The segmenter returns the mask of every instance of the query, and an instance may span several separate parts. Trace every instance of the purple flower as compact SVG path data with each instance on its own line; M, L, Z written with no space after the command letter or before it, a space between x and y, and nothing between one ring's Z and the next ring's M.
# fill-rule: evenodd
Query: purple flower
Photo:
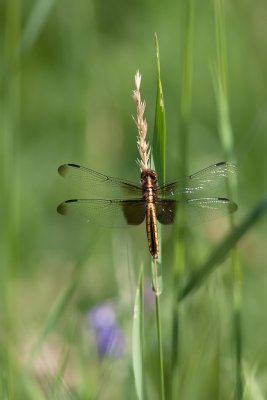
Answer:
M101 356L110 355L115 357L119 357L123 354L125 345L124 337L123 333L118 324L115 312L114 307L111 302L106 302L91 309L88 314L88 325L90 329L94 332L98 354Z

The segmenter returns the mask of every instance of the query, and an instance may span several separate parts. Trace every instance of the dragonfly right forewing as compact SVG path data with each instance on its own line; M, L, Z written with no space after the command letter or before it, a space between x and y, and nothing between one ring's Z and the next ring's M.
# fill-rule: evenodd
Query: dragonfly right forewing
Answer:
M145 215L145 204L143 200L131 200L133 201L117 200L91 199L74 199L72 200L68 200L60 204L57 209L58 212L63 215L69 215L77 217L83 221L105 227L123 227L127 225L137 225L143 222Z

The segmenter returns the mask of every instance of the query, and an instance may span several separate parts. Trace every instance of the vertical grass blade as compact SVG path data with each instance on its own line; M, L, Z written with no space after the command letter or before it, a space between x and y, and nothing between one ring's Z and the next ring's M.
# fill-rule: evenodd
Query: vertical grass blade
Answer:
M165 182L166 167L166 123L164 102L160 71L160 56L157 36L155 33L155 39L157 63L157 89L156 102L155 117L152 152L152 163L154 163L158 176L160 182ZM162 262L162 235L161 226L158 225L159 255L158 260L152 260L152 285L155 295L156 318L158 341L158 354L159 360L160 382L160 386L161 400L165 399L164 378L163 351L161 329L160 299L160 295L162 292L162 278L161 274Z
M214 0L215 14L216 41L217 53L217 58L215 72L215 91L218 111L219 125L219 131L223 149L227 158L227 159L235 160L234 151L234 147L233 134L229 115L228 82L226 42L225 36L224 17L223 5L222 0Z
M164 373L164 369L163 352L162 335L161 326L161 322L160 301L160 296L161 292L157 291L156 292L155 298L156 316L157 331L158 341L158 355L159 359L160 377L160 388L161 400L165 400L165 392ZM154 259L154 263L156 266L156 262Z
M157 84L156 105L154 125L153 144L152 149L152 153L156 171L157 171L160 182L165 182L166 166L166 123L164 102L163 93L160 74L160 57L158 41L157 35L155 34L156 55L157 59Z
M160 74L160 58L159 47L158 43L157 34L155 34L156 55L157 61L157 85L155 115L151 161L152 163L152 167L157 171L158 177L159 182L163 183L165 182L166 166L166 126L165 111L163 93ZM154 264L153 260L151 265L152 271L152 283L153 291L156 286L162 292L162 280L161 273L157 276L155 276L155 271L161 272L162 255L162 234L161 225L158 225L159 255L157 262L158 268L154 269Z
M136 292L134 309L133 324L132 343L133 365L134 376L137 395L139 400L144 399L144 382L143 359L143 314L144 310L143 287L143 266L141 266L139 276L138 286Z
M180 164L180 168L179 175L184 176L188 174L188 140L190 120L191 110L192 86L193 53L193 43L194 9L194 0L189 0L186 5L186 16L185 21L182 60L181 92L179 116L180 116L179 132Z
M215 89L218 112L219 128L221 141L226 160L235 160L234 143L233 134L230 120L229 111L227 68L226 41L225 36L224 17L223 0L214 0L216 37L217 57L214 80L215 82ZM232 255L233 287L233 314L232 318L233 324L233 333L235 345L236 377L236 382L235 399L239 400L243 398L242 347L241 309L242 307L241 287L242 281L241 268L238 256L237 249L233 248ZM237 181L232 179L228 181L228 187L229 197L231 198L237 194ZM230 220L232 227L234 222L232 215Z
M155 260L152 260L151 265L152 286L152 289L156 295L160 295L162 293L163 289L163 284L161 267L161 263Z
M179 123L179 153L180 157L179 170L179 175L184 176L188 174L188 140L190 125L191 108L192 86L193 52L193 40L194 4L193 0L189 0L185 6L185 22L183 34L182 67L180 108L179 113L180 120ZM176 293L179 287L181 277L182 277L186 263L186 233L183 209L179 208L175 228L175 241L174 245L175 259L173 267L173 293L171 347L171 360L170 364L171 382L172 398L176 400L179 392L179 367L178 363L179 359L179 320L180 316Z

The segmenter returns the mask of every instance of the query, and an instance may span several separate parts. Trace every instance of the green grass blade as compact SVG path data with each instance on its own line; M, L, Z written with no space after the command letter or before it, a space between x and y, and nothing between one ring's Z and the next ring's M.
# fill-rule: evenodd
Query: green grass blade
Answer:
M157 61L157 90L156 99L155 118L154 125L153 142L151 160L152 166L156 171L160 182L165 182L166 164L166 126L165 111L162 87L160 73L160 56L157 35L155 34L156 55ZM151 264L152 272L152 287L156 289L156 287L162 291L162 279L161 274L155 276L154 271L161 271L161 266L162 258L161 260L162 240L162 230L161 225L158 224L158 233L159 249L160 249L158 258L157 263L159 267L155 270L153 259Z
M194 0L189 0L186 5L186 16L184 32L183 50L182 59L181 93L180 106L179 115L180 113L179 135L180 161L180 169L179 173L182 177L188 174L187 168L188 148L188 140L190 121L192 98L192 80L193 58L193 53L194 9Z
M217 247L199 269L190 275L186 280L181 286L178 297L178 301L182 300L198 287L205 281L207 277L215 268L226 256L229 251L235 246L242 236L244 236L247 231L262 217L267 210L267 198L264 198L251 212L244 220L241 224L232 230L226 237Z
M144 399L144 387L143 364L143 311L144 307L143 290L143 266L141 266L139 276L139 280L135 298L134 312L133 321L132 346L133 364L133 369L134 373L136 390L138 398L140 400Z
M161 266L161 262L160 262L157 260L152 260L151 262L151 266L152 284L152 290L158 295L162 293L163 289L162 273Z
M165 171L166 159L166 123L164 102L163 95L160 73L160 59L159 48L157 36L155 33L156 56L157 58L157 85L156 106L154 126L153 142L152 151L155 168L158 174L159 180L161 183L165 182L165 177L166 169Z
M234 160L234 154L233 135L230 120L227 81L228 83L227 74L227 63L226 44L225 35L224 18L223 5L221 0L215 0L215 20L216 36L217 58L215 73L215 91L217 103L219 120L219 131L224 152L227 159Z
M162 333L161 326L161 322L160 301L160 297L159 295L155 295L155 299L156 317L157 328L158 342L158 351L160 371L160 387L161 395L160 399L163 400L165 399L165 392L164 373L164 369L163 352Z
M155 33L155 39L157 63L157 88L156 103L155 116L153 140L152 153L152 161L155 165L158 176L159 182L165 182L166 168L166 123L164 102L163 95L160 72L160 55L157 35ZM161 326L160 301L159 297L162 292L163 284L161 272L162 266L162 228L158 224L158 232L159 248L160 248L158 260L152 260L152 287L155 293L156 309L156 321L157 325L158 345L159 368L160 374L160 384L161 400L165 398L164 379L163 352Z

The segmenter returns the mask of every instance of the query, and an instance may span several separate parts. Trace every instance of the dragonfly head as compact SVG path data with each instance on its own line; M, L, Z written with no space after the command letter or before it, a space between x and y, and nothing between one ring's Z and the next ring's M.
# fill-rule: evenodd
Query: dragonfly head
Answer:
M141 183L143 184L147 182L148 178L150 178L153 185L157 183L157 174L154 170L150 169L146 169L141 172Z

